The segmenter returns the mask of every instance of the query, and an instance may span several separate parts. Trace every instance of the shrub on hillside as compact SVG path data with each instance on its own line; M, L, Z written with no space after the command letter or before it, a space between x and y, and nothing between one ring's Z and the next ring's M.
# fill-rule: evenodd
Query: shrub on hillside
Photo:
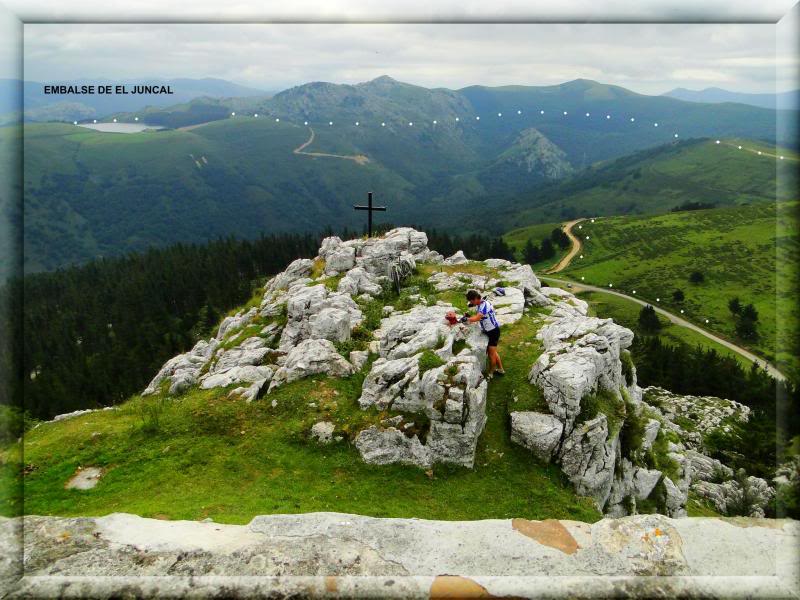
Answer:
M704 278L704 274L700 271L694 271L690 274L689 281L692 283L696 284L703 283L705 279Z
M657 332L661 327L661 323L653 306L651 305L645 305L640 311L638 321L639 326L644 332L651 333Z

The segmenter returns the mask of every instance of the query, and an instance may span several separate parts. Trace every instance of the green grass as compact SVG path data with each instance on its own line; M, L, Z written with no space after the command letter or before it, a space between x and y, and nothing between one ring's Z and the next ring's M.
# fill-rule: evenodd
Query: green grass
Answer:
M557 466L539 464L529 451L510 442L509 412L516 410L546 410L540 391L527 382L527 373L542 348L533 336L541 325L535 310L513 325L504 328L499 349L508 375L490 381L487 405L487 425L479 440L474 470L437 464L429 473L411 466L374 466L363 463L352 442L358 431L393 414L360 410L357 403L365 371L344 379L317 377L288 384L252 403L227 398L228 389L194 390L176 398L134 397L114 411L104 411L43 425L25 434L25 513L48 515L99 515L120 511L164 519L211 519L227 523L245 523L258 514L339 511L386 517L413 517L451 520L519 517L532 519L565 518L593 522L601 517L589 499L578 497ZM107 471L94 490L65 490L63 486L79 466L99 466ZM313 423L328 419L336 424L335 434L345 438L328 446L320 446L308 437ZM12 483L18 480L12 466L19 463L20 444L15 443L0 452L0 476ZM420 415L404 415L405 422L415 422L412 430L424 437L428 422ZM13 514L13 499L0 498L3 514Z
M584 240L583 259L576 259L562 275L577 281L582 275L588 284L605 287L611 282L617 290L627 293L637 292L637 297L653 302L660 297L659 305L685 318L724 337L737 342L772 362L788 375L796 379L800 373L800 361L798 357L797 330L800 317L797 306L795 269L800 253L796 202L784 202L675 213L648 217L610 217L584 223L580 234L591 236L588 241ZM727 306L729 300L737 295L744 304L753 303L759 312L758 341L738 340L735 331L735 321ZM688 282L690 273L696 270L703 272L705 282L698 284ZM683 289L685 300L679 303L671 299L674 289ZM692 335L684 330L679 335L686 338ZM603 298L610 305L617 301Z

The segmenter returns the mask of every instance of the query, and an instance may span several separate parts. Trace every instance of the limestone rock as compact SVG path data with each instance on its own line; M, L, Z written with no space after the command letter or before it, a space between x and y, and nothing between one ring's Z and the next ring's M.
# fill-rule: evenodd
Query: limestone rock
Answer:
M350 375L354 372L353 366L338 353L334 345L329 340L317 339L309 339L300 343L291 350L286 357L284 364L279 368L272 378L268 392L286 383L317 374L324 374L336 377L344 377Z
M338 288L339 292L346 293L355 296L361 294L367 294L374 296L381 294L382 288L377 277L370 274L361 267L355 267L347 271L346 275L339 281Z
M349 359L351 363L354 367L356 371L360 371L368 361L369 355L369 351L359 351L355 350L350 352Z
M120 597L120 590L133 597L290 597L294 598L377 597L411 598L484 596L532 598L551 597L609 597L611 586L625 585L629 597L790 597L797 588L796 556L800 550L800 524L792 520L743 519L735 523L713 518L671 519L661 515L639 515L616 519L603 519L592 524L563 520L496 519L465 521L439 521L411 518L377 518L330 512L313 513L260 515L243 525L184 520L166 521L116 512L102 517L62 517L27 515L23 518L0 519L0 546L12 550L6 554L25 557L25 578L7 562L0 583L10 598L50 598L68 595L90 598Z
M332 442L335 427L334 423L327 421L321 421L312 426L311 431L311 437L321 444L328 444Z
M255 381L248 386L242 386L235 388L229 393L229 397L239 397L249 403L258 398L261 391L268 380L268 378L264 378Z
M380 329L378 333L380 344L380 356L392 359L410 356L418 353L426 349L438 349L440 339L444 340L451 335L451 329L446 323L445 314L454 307L449 306L419 306L403 312L395 312L382 320Z
M692 492L713 504L715 509L722 514L734 516L747 516L760 518L764 516L764 509L774 496L775 492L764 479L746 475L742 470L738 475L738 479L731 479L721 482L715 482L699 480L693 482L691 488Z
M274 371L274 367L264 365L260 366L246 365L241 366L236 366L219 373L209 374L203 377L200 384L200 389L210 389L220 387L226 387L233 384L240 383L251 383L259 382L262 384L271 378Z
M293 283L299 279L306 277L312 272L313 265L313 261L309 259L301 258L295 260L287 266L285 270L271 279L265 287L266 292L271 292L279 290L286 290Z
M483 261L486 266L490 268L507 268L512 266L511 261L504 259L489 258Z
M720 429L724 430L730 420L742 423L749 421L750 408L735 401L708 396L699 396L675 394L657 387L648 387L643 390L643 401L657 410L664 418L665 426L676 433L687 446L698 450L702 442L702 437L715 430ZM694 431L687 431L674 422L677 416L689 419L694 425Z
M251 365L257 365L262 363L271 351L266 345L266 340L258 336L254 336L245 340L238 345L227 349L218 351L212 364L209 370L209 374L215 374L224 372L232 368Z
M354 443L366 463L384 465L397 463L414 465L428 469L431 465L430 451L422 444L417 436L409 437L393 427L386 429L380 429L374 426L359 432Z
M511 440L531 450L537 458L545 463L550 461L563 433L563 422L552 415L534 412L512 412L510 416L511 420Z
M279 349L288 351L304 340L315 338L333 341L344 341L350 337L351 330L363 321L363 316L355 301L347 294L330 291L322 284L308 287L293 288L286 302L287 320L279 344Z
M633 489L635 496L638 500L643 500L649 497L655 487L658 483L662 476L661 471L654 469L649 469L637 467L634 471L633 476Z
M374 362L370 371L363 383L362 392L358 402L362 409L374 406L381 410L391 407L395 400L403 394L405 390L412 382L417 380L419 375L418 358L414 356L390 360L381 357Z
M165 363L141 395L149 395L157 392L164 381L170 381L169 394L180 393L196 383L202 369L210 359L219 344L217 338L209 341L200 341L188 352L174 357Z
M234 331L240 329L254 320L258 313L258 311L255 307L245 312L240 312L233 316L226 317L219 326L218 331L215 337L220 341L224 340L227 335Z
M424 232L420 232L410 228L403 227L391 230L383 236L361 241L357 249L356 265L360 266L373 275L386 275L390 264L397 260L401 259L412 264L417 260L422 260L431 256L430 252L427 247L427 236Z
M686 456L690 461L694 474L694 481L713 481L717 479L727 480L733 478L734 470L719 461L693 450L686 450Z
M491 295L490 300L495 309L497 319L501 326L511 324L517 321L522 317L525 307L525 297L522 289L511 287L504 287L505 295Z
M681 490L670 478L665 476L663 480L666 495L665 500L667 515L674 518L686 517L685 506L688 492Z
M575 487L578 494L592 497L600 508L604 506L611 490L618 439L608 440L608 429L606 416L602 413L593 419L580 424L563 440L559 455L561 467Z
M514 263L512 265L500 271L502 279L508 282L514 283L523 290L526 295L532 295L540 290L541 284L530 266L531 265Z
M472 467L478 439L485 425L486 383L482 377L478 361L471 355L466 354L451 358L445 364L420 373L418 355L394 359L380 358L374 362L363 384L359 405L364 409L372 407L409 414L423 413L431 420L425 441L403 442L406 454L413 449L418 459L417 442L425 449L425 461L415 459L416 463L426 462L431 464L441 462ZM367 439L372 443L384 434L371 433ZM384 443L394 448L398 444L381 441L381 448ZM386 437L389 441L397 436L390 432ZM407 458L396 460L410 462Z
M645 424L642 445L642 449L646 450L650 448L654 442L657 436L661 426L660 420L654 419L648 419L647 423Z
M464 264L468 262L468 260L465 256L462 250L459 250L452 255L444 260L444 264L449 265L459 265Z

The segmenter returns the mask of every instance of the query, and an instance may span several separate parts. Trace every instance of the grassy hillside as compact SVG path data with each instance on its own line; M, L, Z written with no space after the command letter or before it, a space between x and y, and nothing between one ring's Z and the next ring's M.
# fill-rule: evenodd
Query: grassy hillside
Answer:
M510 209L497 216L497 220L506 224L507 229L518 227L520 223L551 222L585 216L662 213L687 202L713 203L719 206L754 202L793 199L797 184L798 154L784 148L777 149L751 140L722 138L720 145L713 139L695 139L670 144L599 164L579 173L573 178L510 201ZM782 161L776 154L785 156Z
M524 263L523 251L528 240L531 240L535 246L540 246L542 241L550 238L553 229L561 228L562 223L558 222L551 223L543 223L513 230L503 236L504 240ZM558 262L569 250L569 248L562 250L558 245L554 245L555 256L551 258L542 260L532 264L531 265L536 273L543 273Z
M24 446L17 443L0 451L3 479L11 481L24 449L25 512L29 514L98 515L119 511L170 519L199 519L210 517L219 522L246 523L256 514L338 511L377 516L449 519L510 518L567 518L592 522L601 517L589 499L579 498L556 466L539 464L528 451L510 442L509 412L535 408L543 402L539 390L527 382L526 375L541 349L534 336L541 324L539 310L529 310L520 321L504 329L503 359L509 375L489 382L486 427L479 441L474 470L437 465L427 473L415 467L368 465L362 462L350 439L366 425L392 414L360 410L357 403L366 369L344 380L320 376L291 383L252 403L228 397L229 388L204 391L193 389L179 397L135 396L113 411L102 411L42 425L25 433ZM79 466L99 466L107 472L95 488L83 491L67 489L63 486ZM408 286L416 286L429 302L463 300L462 294L451 291L436 294L426 282L434 267L423 265ZM327 418L346 439L328 446L319 446L308 436L312 424ZM399 297L384 301L398 307L414 304L407 290ZM381 303L362 306L369 321L381 313ZM16 509L11 497L0 499L4 515ZM482 263L473 266L488 272Z
M95 257L183 241L203 241L221 236L254 237L269 231L312 231L328 224L335 227L356 222L351 203L362 199L361 190L380 189L379 201L388 202L401 219L408 201L408 182L376 164L358 165L350 160L316 159L293 154L291 150L308 140L307 128L245 118L217 122L189 131L176 130L135 134L105 134L65 125L50 124L25 126L25 253L27 270L40 270Z
M659 305L678 313L682 309L686 318L728 338L737 340L734 319L727 302L737 296L743 304L752 303L758 311L758 341L738 340L769 360L777 363L779 369L796 379L800 373L797 331L799 315L796 303L796 290L787 285L796 285L795 270L800 252L800 242L798 238L797 202L782 202L666 214L658 216L614 217L596 219L595 224L584 222L581 234L591 239L584 240L583 259L576 259L563 274L573 279L584 277L586 283L605 287L610 283L618 290L629 292L636 290L638 297L652 301L660 298ZM704 277L703 283L691 283L688 278L693 271L700 271ZM686 295L682 302L675 301L671 295L678 288Z

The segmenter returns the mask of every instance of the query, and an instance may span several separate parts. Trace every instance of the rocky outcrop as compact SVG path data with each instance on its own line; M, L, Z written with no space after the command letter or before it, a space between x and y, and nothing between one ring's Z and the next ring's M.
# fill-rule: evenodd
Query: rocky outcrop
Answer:
M451 463L472 468L478 440L486 421L485 410L487 386L483 379L478 361L469 354L459 354L441 365L421 372L419 355L394 359L378 358L365 379L359 403L362 409L390 410L401 413L401 420L386 428L374 426L359 433L355 443L365 461L380 464L395 462L427 467L435 463ZM395 426L407 419L424 420L430 424L422 429L411 427L402 431Z
M621 516L637 511L637 503L649 503L670 516L683 517L690 490L724 514L763 516L765 507L774 494L766 481L744 474L734 477L732 469L701 453L703 436L715 430L729 431L733 421L746 422L750 410L740 404L713 397L680 396L657 388L640 389L637 384L635 368L626 350L634 340L632 332L610 320L587 316L587 305L565 290L543 287L538 290L550 303L548 322L537 334L545 349L531 369L528 380L540 389L550 413L526 412L512 413L511 425L513 441L531 450L538 460L556 462L574 485L578 493L593 498L599 509L612 516ZM621 434L624 428L627 432L624 442Z
M521 319L527 306L544 307L543 324L536 335L544 349L527 374L530 384L540 389L545 406L537 411L515 411L510 420L512 441L529 449L537 460L558 464L580 494L590 496L606 514L625 515L648 503L671 516L682 516L690 490L722 511L761 515L774 492L764 480L734 473L722 463L703 454L703 437L713 431L729 431L733 424L748 420L748 407L717 398L681 396L656 388L641 389L636 382L636 370L627 351L633 340L632 332L610 320L588 316L588 305L568 291L542 285L530 267L502 259L473 263L460 250L446 260L427 248L427 235L409 228L397 228L381 237L343 241L336 237L325 238L315 259L298 259L267 283L260 304L223 319L213 339L198 342L193 349L166 362L144 393L180 393L191 387L231 389L227 394L250 401L293 381L317 375L344 377L366 370L358 404L363 411L388 412L361 431L346 431L367 463L405 463L427 468L439 462L473 467L477 443L486 422L487 383L483 378L487 339L476 326L450 325L444 316L456 307L430 298L430 288L420 283L418 289L406 291L395 306L376 307L371 298L383 294L391 264L401 264L405 273L420 263L444 264L436 269L427 268L427 284L439 292L476 289L491 300L503 326ZM378 330L364 331L365 311L371 324L382 314Z
M345 272L357 266L373 276L386 276L388 267L394 261L401 260L410 261L413 266L415 261L441 262L442 258L438 253L427 248L427 234L410 228L402 227L391 230L381 237L343 241L335 236L323 240L318 257L325 262L325 274L332 275Z
M385 519L337 513L256 516L246 525L148 519L120 512L101 517L27 517L22 519L0 519L0 545L11 550L0 574L8 598L73 597L321 597L417 598L516 597L608 597L614 589L633 597L730 597L795 597L800 578L796 557L800 548L800 526L797 522L753 519L672 519L659 515L643 515L586 523L564 520L533 521L520 518L476 521L435 521L420 519Z

